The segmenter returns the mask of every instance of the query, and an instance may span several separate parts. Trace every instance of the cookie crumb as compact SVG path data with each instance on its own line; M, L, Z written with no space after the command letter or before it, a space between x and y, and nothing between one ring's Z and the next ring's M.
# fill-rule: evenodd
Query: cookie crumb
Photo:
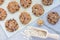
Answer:
M43 25L44 23L44 21L40 19L40 20L37 21L38 26L39 25Z

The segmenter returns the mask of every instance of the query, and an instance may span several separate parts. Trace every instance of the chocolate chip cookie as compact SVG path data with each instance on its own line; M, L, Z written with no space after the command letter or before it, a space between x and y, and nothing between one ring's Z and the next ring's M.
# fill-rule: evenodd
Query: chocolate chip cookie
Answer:
M7 7L10 12L14 13L19 10L20 6L19 5L16 1L13 1L9 3Z
M51 24L56 24L58 22L59 18L59 16L57 12L50 12L47 17L48 22Z
M21 5L25 8L29 7L31 5L32 1L33 0L20 0Z
M44 12L44 11L43 7L39 4L35 4L34 6L33 4L32 11L35 16L39 16L43 14Z
M31 21L31 17L30 14L29 14L26 12L22 12L19 18L22 23L23 24L27 24Z
M14 32L15 31L19 28L18 23L17 24L16 20L12 19L11 20L7 20L5 23L6 30L10 32Z
M0 0L0 5L3 4L4 0Z
M4 20L5 19L7 15L6 11L2 8L0 8L0 20Z
M53 0L42 0L42 3L47 6L51 5L53 2Z

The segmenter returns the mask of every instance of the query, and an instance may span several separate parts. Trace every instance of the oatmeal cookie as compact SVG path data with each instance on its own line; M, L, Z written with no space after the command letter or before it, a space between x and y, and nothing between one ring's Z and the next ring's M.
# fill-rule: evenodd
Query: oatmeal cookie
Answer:
M12 19L11 20L7 20L5 23L5 28L6 26L7 31L12 32L16 31L19 27L17 22L15 21L17 20Z
M54 0L42 0L42 3L47 6L52 5L53 1Z
M35 4L34 6L33 4L32 10L33 14L37 16L39 16L43 14L44 12L44 11L43 7L39 4Z
M21 5L25 8L29 7L31 5L32 1L33 0L20 0Z
M20 8L19 4L15 1L12 1L11 3L10 1L7 7L9 11L13 13L19 10Z
M0 8L0 20L4 20L5 19L7 15L6 11L2 8Z
M58 22L59 18L59 16L57 12L50 12L47 17L48 22L52 24L56 24Z
M31 21L31 17L30 14L29 14L26 12L22 12L19 18L22 23L22 24L26 24L30 22Z

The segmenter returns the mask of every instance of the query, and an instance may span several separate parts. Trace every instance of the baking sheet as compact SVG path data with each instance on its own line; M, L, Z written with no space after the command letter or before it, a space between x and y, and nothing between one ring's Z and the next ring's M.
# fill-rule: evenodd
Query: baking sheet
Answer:
M10 37L14 34L19 31L25 27L27 27L27 25L28 25L34 21L35 20L39 18L40 17L35 17L37 16L33 15L32 10L32 6L35 4L41 4L43 7L45 11L43 15L42 16L47 12L51 10L53 8L59 5L60 3L59 1L60 1L60 0L55 0L54 0L52 5L48 6L44 6L41 1L43 0L32 0L32 3L30 7L26 9L23 8L20 4L20 0L13 0L13 1L17 1L18 2L20 6L20 10L14 14L12 14L8 11L7 7L8 3L12 1L12 0L5 0L5 3L4 1L3 5L0 6L0 8L2 8L6 10L7 12L7 17L4 21L0 21L0 24L3 29L8 37ZM5 24L6 20L13 19L13 18L17 21L19 25L19 29L17 31L13 32L8 32L5 27ZM25 25L22 24L19 20L19 16L21 12L23 12L24 11L28 12L31 16L32 19L29 24Z

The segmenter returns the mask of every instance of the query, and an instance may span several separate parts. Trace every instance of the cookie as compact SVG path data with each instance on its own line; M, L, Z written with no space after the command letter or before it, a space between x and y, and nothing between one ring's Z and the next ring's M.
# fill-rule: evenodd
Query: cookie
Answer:
M0 0L0 5L3 4L4 0Z
M10 12L14 13L20 9L20 8L19 4L15 1L13 1L9 3L7 7Z
M53 1L54 0L42 0L42 3L47 6L52 5Z
M50 12L47 17L48 22L51 24L56 24L58 22L59 18L59 16L57 12Z
M35 16L41 16L44 12L44 11L43 7L39 4L35 4L34 6L33 4L32 11Z
M5 23L6 30L10 32L14 32L15 31L19 28L18 23L17 24L16 20L12 19L11 20L7 20Z
M0 8L0 20L4 20L5 19L7 15L6 11L2 8Z
M32 1L33 0L20 0L21 5L25 8L29 7L31 5Z
M22 23L23 24L27 24L31 21L31 17L30 14L29 14L26 12L22 12L19 18Z

